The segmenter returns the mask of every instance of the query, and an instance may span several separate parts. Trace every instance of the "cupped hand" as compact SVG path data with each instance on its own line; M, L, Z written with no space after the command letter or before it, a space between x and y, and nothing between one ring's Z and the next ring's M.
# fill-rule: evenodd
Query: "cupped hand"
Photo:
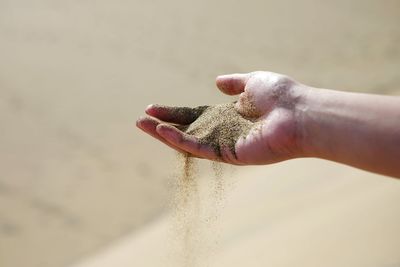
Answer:
M219 76L216 81L218 88L223 92L229 95L240 95L235 106L236 110L245 117L251 119L254 123L247 136L239 138L236 143L234 153L225 148L218 156L211 146L200 142L196 137L181 131L182 127L195 121L204 111L205 107L191 108L182 108L153 105L147 107L146 112L149 116L137 120L137 126L155 138L180 152L187 153L192 156L239 165L267 164L302 156L301 115L301 108L302 98L309 91L307 87L284 75L270 72L254 72L245 74L235 74Z

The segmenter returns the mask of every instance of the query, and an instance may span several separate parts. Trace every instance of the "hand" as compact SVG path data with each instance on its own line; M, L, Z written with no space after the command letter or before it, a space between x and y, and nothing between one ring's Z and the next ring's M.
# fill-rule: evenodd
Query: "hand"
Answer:
M253 72L246 74L236 74L219 76L216 81L219 89L223 92L230 95L240 95L235 107L239 113L246 117L251 117L253 121L257 122L245 138L239 138L235 146L235 153L225 150L221 153L221 157L217 156L213 149L205 144L201 144L198 139L179 130L180 126L192 123L202 112L205 108L177 108L154 105L150 105L145 112L152 117L141 118L137 122L137 126L149 134L173 148L179 151L188 153L196 157L222 161L236 165L267 164L302 156L301 139L301 131L299 131L300 115L299 103L307 90L306 86L300 84L284 75L268 72Z

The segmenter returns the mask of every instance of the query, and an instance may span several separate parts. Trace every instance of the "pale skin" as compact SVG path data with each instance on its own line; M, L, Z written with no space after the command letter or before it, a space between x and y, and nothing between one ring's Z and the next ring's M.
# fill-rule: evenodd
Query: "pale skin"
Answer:
M229 95L239 95L239 99L235 106L238 112L258 122L245 138L240 138L235 145L235 157L226 149L219 158L210 146L199 143L196 138L181 131L175 126L192 122L198 114L188 117L180 117L172 116L174 108L156 105L147 106L146 112L149 116L137 120L137 126L152 136L178 151L190 154L195 157L221 161L237 165L255 165L268 164L301 157L315 157L342 163L379 174L400 178L400 97L346 92L311 87L300 83L287 76L271 72L258 71L244 74L234 74L219 76L216 80L217 87L223 92Z

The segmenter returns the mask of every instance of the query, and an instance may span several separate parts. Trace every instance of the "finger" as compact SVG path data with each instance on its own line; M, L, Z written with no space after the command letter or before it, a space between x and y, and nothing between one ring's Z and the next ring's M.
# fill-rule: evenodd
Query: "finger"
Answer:
M159 120L171 123L186 125L191 123L197 119L204 111L208 106L202 106L194 108L186 107L172 107L160 105L152 104L147 107L145 111L149 115L158 118Z
M179 151L180 152L184 153L185 152L174 147L157 133L156 128L161 122L158 120L154 118L147 117L143 117L143 118L138 119L136 123L137 127L139 128L148 134L162 142L170 147L175 149Z
M171 144L175 149L179 149L191 154L191 155L212 160L216 160L218 158L211 147L200 143L196 137L187 134L170 125L166 124L159 124L156 129L158 134Z
M230 95L236 95L242 93L244 90L248 79L250 75L249 73L245 74L238 74L222 75L217 77L216 82L218 88L224 93Z
M236 154L236 152L231 150L231 148L227 147L223 147L225 148L221 148L221 153L222 157L226 163L232 164L235 165L241 165L241 162L237 159Z

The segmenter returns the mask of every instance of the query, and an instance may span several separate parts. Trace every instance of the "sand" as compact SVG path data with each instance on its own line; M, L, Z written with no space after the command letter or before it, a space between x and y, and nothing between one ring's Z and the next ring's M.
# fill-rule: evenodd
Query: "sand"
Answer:
M313 267L326 266L397 266L400 262L398 251L400 244L400 235L398 228L400 221L397 204L400 200L400 184L396 180L368 173L329 162L312 159L303 159L265 167L240 168L228 178L236 184L228 193L226 203L220 213L219 223L221 227L219 232L211 231L211 234L219 235L220 244L214 254L207 254L210 267L230 266L235 267L247 266L251 267L268 266L290 267L295 266ZM167 215L143 228L141 232L125 236L120 241L71 267L142 266L174 266L168 264L169 229L172 218ZM209 185L205 177L199 176L199 187Z
M346 90L380 93L393 93L398 86L400 54L399 1L353 0L324 1L312 0L290 1L210 1L122 1L53 1L3 0L0 6L0 266L63 267L78 261L97 262L98 266L164 266L162 254L167 246L165 233L170 221L167 203L171 193L169 170L174 166L174 151L134 128L134 123L149 103L195 106L231 102L237 99L221 94L215 86L215 76L227 73L266 70L287 74L306 84ZM398 206L400 193L390 180L321 161L294 161L257 169L241 167L235 193L227 196L229 204L221 214L222 242L214 261L222 266L237 265L260 266L342 266L398 266ZM206 177L212 177L212 171L199 165Z
M198 138L199 142L200 143L207 146L211 146L218 157L221 157L223 149L229 149L232 154L236 157L235 144L241 136L245 138L255 123L245 118L238 113L235 108L235 103L228 103L226 104L221 104L213 106L209 106L203 110L199 116L189 125L184 130L185 132Z
M189 154L180 153L178 158L180 172L176 175L177 183L173 207L174 217L174 229L173 233L174 237L176 249L180 253L174 253L171 258L175 257L173 266L191 267L204 266L205 259L209 258L212 250L215 246L205 237L216 236L215 229L211 224L215 224L219 216L219 212L218 208L225 193L222 164L215 162L211 163L212 169L214 173L214 177L208 181L207 188L212 188L212 194L200 194L198 186L199 182L198 180L199 176L196 166L196 159ZM174 121L179 122L191 122L190 124L176 126L188 134L195 136L200 144L207 146L212 147L216 155L221 158L223 149L229 149L232 154L236 156L235 147L237 140L241 137L246 137L254 123L240 115L235 108L235 103L229 103L210 106L202 106L194 108L170 108L169 112ZM213 242L219 242L214 237ZM171 246L174 242L169 242ZM203 205L208 202L207 206Z
M173 215L170 236L167 240L169 249L168 260L164 265L178 267L188 267L207 266L208 258L215 253L216 246L219 241L218 228L218 221L226 191L222 164L217 162L212 162L211 166L213 171L214 176L200 180L198 164L198 159L186 154L179 153L177 158L178 168L175 177L176 182L174 196L171 209ZM201 182L203 183L203 191L200 187Z
M176 266L189 267L204 266L204 259L209 257L209 255L205 255L204 250L211 251L210 242L203 237L208 236L212 236L216 234L211 231L216 230L209 224L214 223L219 216L218 206L224 197L225 190L224 185L222 168L221 164L214 162L210 163L215 176L208 183L207 188L213 188L212 194L200 194L198 186L198 170L196 167L196 159L189 154L180 153L178 159L180 167L176 177L177 184L173 206L175 224L173 233L177 241L176 248L180 253L174 253L177 262ZM200 144L212 147L217 156L221 158L223 149L229 149L232 154L236 156L235 147L237 140L241 137L246 137L254 123L240 115L235 108L235 103L228 103L211 106L202 106L195 108L171 108L169 112L174 121L191 122L189 125L182 125L176 126L188 134L195 136L198 140ZM200 198L212 196L213 200L208 199L208 201ZM203 206L207 202L212 205ZM205 221L207 224L205 228L203 224ZM215 238L213 242L218 242Z
M172 234L169 243L174 248L172 252L171 257L175 263L175 266L189 267L190 266L197 266L197 245L199 241L200 206L198 182L197 180L198 176L194 158L190 157L186 154L179 154L178 158L179 170L176 176L177 182L172 210L174 214L174 222Z

